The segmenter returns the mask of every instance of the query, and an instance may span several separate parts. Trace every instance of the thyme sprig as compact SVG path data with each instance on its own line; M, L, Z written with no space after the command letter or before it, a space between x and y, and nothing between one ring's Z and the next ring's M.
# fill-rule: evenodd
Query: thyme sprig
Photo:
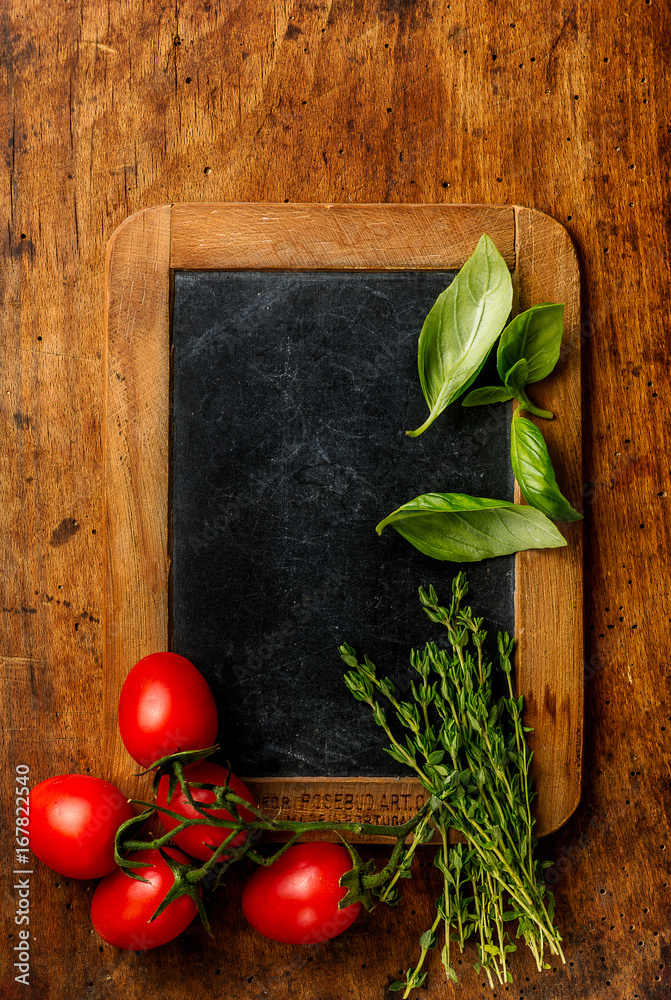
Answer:
M391 745L385 749L393 759L410 767L430 794L430 816L425 817L438 831L440 842L434 861L443 876L443 892L436 903L436 920L421 936L418 963L389 988L406 996L425 981L423 967L428 951L436 947L442 930L441 959L448 981L458 981L451 955L453 943L462 951L467 938L473 935L477 951L476 972L484 972L490 985L512 982L507 956L516 949L508 929L517 920L517 938L523 938L534 956L538 969L547 968L546 950L563 958L560 935L554 923L554 899L542 880L544 864L534 859L535 836L529 773L531 758L522 721L523 698L514 696L511 677L513 640L505 633L498 635L498 663L505 677L507 691L497 699L493 691L493 664L483 655L487 632L470 607L461 607L469 586L462 572L454 580L449 608L440 605L434 588L420 589L420 600L430 620L447 628L448 648L444 649L432 642L410 654L410 662L418 677L411 681L412 702L400 699L389 677L380 678L368 655L359 661L352 646L343 645L339 653L350 670L344 680L354 697L370 706L375 722L384 730ZM449 829L459 834L466 844L449 847Z

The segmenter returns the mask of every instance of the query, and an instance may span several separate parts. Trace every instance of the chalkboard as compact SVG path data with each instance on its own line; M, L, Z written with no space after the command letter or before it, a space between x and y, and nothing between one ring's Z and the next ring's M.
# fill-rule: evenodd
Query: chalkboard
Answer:
M172 648L192 660L211 683L220 711L220 743L240 774L274 776L402 776L408 772L384 753L385 735L373 724L370 710L354 700L344 685L337 645L346 641L370 655L382 671L409 687L408 652L430 639L445 642L439 627L428 621L417 600L417 586L432 583L446 602L457 565L425 558L389 527L379 538L374 526L397 506L426 491L461 492L512 500L514 483L509 460L510 404L464 410L455 404L418 439L404 434L424 421L426 410L417 373L417 339L426 313L455 274L447 271L175 271L172 328ZM513 630L514 557L466 565L474 606L492 628Z
M418 779L399 769L381 750L381 733L346 690L336 646L345 639L371 655L381 669L408 684L408 649L441 636L419 607L417 586L432 582L446 598L456 566L425 559L390 528L377 538L374 524L403 502L425 491L458 491L520 499L507 467L509 413L504 406L468 413L454 405L418 440L403 433L423 421L426 411L416 372L416 341L422 321L435 297L473 252L483 232L491 236L511 271L517 312L543 301L565 302L563 355L550 377L534 385L534 403L557 414L542 427L562 490L575 506L582 496L579 269L569 235L557 221L522 206L217 203L149 207L127 219L110 240L106 262L104 452L105 461L103 747L110 778L136 799L146 796L118 734L117 704L124 677L142 655L172 648L192 658L212 683L220 708L222 753L245 778L262 809L283 819L403 822L426 794ZM495 629L515 626L515 684L523 696L533 758L539 836L558 828L574 810L580 795L583 711L582 544L580 522L562 527L568 546L467 566L474 606Z

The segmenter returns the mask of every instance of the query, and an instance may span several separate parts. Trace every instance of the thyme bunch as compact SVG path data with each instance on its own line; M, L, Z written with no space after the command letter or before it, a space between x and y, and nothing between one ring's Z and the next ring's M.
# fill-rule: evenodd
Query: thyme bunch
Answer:
M458 982L452 958L455 944L461 952L468 937L473 937L478 955L473 968L486 974L489 984L513 982L507 956L517 949L509 931L516 921L516 938L523 938L533 955L539 970L549 967L545 960L546 950L564 960L560 935L554 923L554 899L542 880L544 865L533 858L536 844L529 774L531 760L522 719L523 698L514 696L511 677L513 640L505 632L498 635L498 663L505 676L507 692L496 698L493 689L493 664L483 655L487 633L471 608L461 606L469 588L463 572L453 579L451 604L447 608L440 605L434 588L420 589L420 600L429 618L447 629L448 649L429 642L423 650L412 650L409 661L417 676L411 682L412 700L401 700L390 677L381 677L367 655L361 663L350 645L342 645L340 655L350 669L344 680L354 697L370 706L376 723L383 729L390 743L386 750L393 759L413 769L429 794L430 811L425 818L424 838L435 829L439 841L434 863L443 876L443 892L436 902L436 920L421 936L419 960L390 989L407 996L427 978L423 968L427 953L442 940L441 959L448 981ZM394 885L397 878L408 875L412 840L397 871L379 897L386 902L396 902ZM449 847L449 830L455 831L464 842Z

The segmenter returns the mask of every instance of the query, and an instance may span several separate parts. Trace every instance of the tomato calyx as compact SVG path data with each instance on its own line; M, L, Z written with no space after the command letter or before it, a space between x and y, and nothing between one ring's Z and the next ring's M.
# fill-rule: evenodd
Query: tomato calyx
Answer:
M425 802L412 821L411 842L408 847L405 842L404 828L399 828L399 835L388 862L383 869L377 872L373 859L364 862L352 844L341 838L352 859L353 865L352 869L342 875L339 884L348 889L347 895L340 901L339 908L359 902L370 912L376 904L373 897L378 897L380 901L395 907L401 897L396 884L399 879L407 879L411 877L410 870L415 852L419 845L427 842L433 837L434 829L431 820L436 801L439 805L441 801L432 797Z
M140 772L138 776L145 776L155 771L152 786L153 795L156 795L160 781L164 775L168 775L170 783L170 798L174 792L179 777L180 769L183 775L183 767L204 760L211 756L221 748L217 744L200 750L181 751L158 759L145 771Z
M202 750L181 752L159 759L145 774L155 769L152 788L155 799L157 797L160 783L164 776L168 776L167 801L171 801L178 783L189 805L212 825L231 826L231 820L219 822L213 814L218 810L225 809L231 813L233 822L240 825L237 834L245 828L245 821L239 811L240 806L264 821L268 818L252 802L233 791L230 785L232 770L229 762L226 763L226 778L222 785L211 782L197 782L185 775L185 768L192 764L202 762L221 748L217 745ZM135 799L134 803L158 809L161 813L184 821L183 816L155 803L148 803ZM210 802L202 802L193 797L191 789L202 789L212 792L216 797ZM199 824L200 820L192 820L188 825Z
M226 763L224 784L196 781L186 775L185 770L190 764L199 763L219 750L219 746L214 746L203 751L192 751L175 754L161 759L154 766L156 772L153 782L153 797L157 798L162 777L168 776L166 802L171 802L178 784L190 806L210 825L230 828L233 836L247 831L248 823L240 812L241 808L258 819L267 821L265 814L252 802L233 791L231 784L232 769L229 762ZM202 825L202 819L185 817L161 804L134 800L136 804L148 806L165 815L180 821L180 830L172 830L173 836L189 825ZM193 796L191 789L206 790L214 794L214 800L206 802L200 801ZM230 814L228 820L215 814L223 809Z
M203 905L199 885L203 877L203 866L195 863L185 864L171 857L163 848L163 842L167 843L171 837L166 836L153 843L174 875L173 885L151 917L149 923L155 920L168 906L172 901L183 896L189 896L193 901L207 933L212 935L207 914ZM130 840L127 834L136 826L140 826L157 811L151 807L126 822L118 830L115 845L115 861L127 876L141 882L150 883L136 869L148 868L147 861L133 861L126 857L124 851L132 852L146 847L146 842Z
M211 935L210 924L201 898L200 885L211 872L215 877L212 889L218 888L225 870L245 852L239 848L229 848L226 854L227 862L220 862L219 857L237 833L233 828L219 848L212 853L212 858L204 864L193 862L186 864L171 857L163 848L173 839L174 830L170 831L151 842L130 839L127 834L135 826L140 826L158 811L151 806L141 814L124 824L119 829L115 845L115 858L118 865L129 877L142 882L149 882L136 869L147 868L145 861L134 861L126 857L126 852L131 853L151 847L158 850L174 875L174 884L150 919L150 923L158 917L172 901L183 896L189 896L193 901L206 931ZM184 820L183 827L198 822ZM218 870L214 867L218 864Z
M353 846L341 837L342 842L347 849L352 859L353 865L352 869L346 872L340 877L338 884L348 889L347 893L339 903L337 908L342 909L356 903L361 903L369 913L374 908L375 904L370 885L371 877L376 874L374 859L364 861Z
M201 876L200 871L200 866L193 864L186 865L173 858L162 849L159 849L161 855L171 870L174 876L174 882L172 887L166 895L162 902L150 918L149 923L153 922L173 901L183 896L188 896L193 900L204 927L208 934L213 937L206 911L203 904L199 886Z

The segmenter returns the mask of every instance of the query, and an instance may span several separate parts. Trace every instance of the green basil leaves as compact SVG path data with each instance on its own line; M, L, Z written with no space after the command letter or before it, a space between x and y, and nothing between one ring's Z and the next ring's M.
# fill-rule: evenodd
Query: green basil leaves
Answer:
M548 419L553 419L553 412L543 410L535 406L526 394L525 387L529 380L529 365L525 358L520 358L506 373L504 379L505 387L512 391L513 395L524 409L538 416Z
M506 373L504 377L504 383L506 387L511 389L514 395L524 388L528 380L527 378L529 369L526 359L522 358L515 363Z
M417 430L406 432L413 437L419 435L431 425L438 415L466 389L478 375L492 347L503 329L512 305L512 281L507 267L493 242L487 235L483 235L473 253L449 287L439 296L423 324L418 343L418 364L421 387L430 412L428 418Z
M515 317L503 331L497 353L497 370L502 380L506 381L506 375L520 359L525 359L528 367L525 384L537 382L549 375L554 368L559 358L563 331L563 314L564 308L563 304L543 303L529 309Z
M416 498L405 504L378 524L376 529L379 535L388 524L423 553L436 559L460 562L473 562L492 557L506 555L525 549L540 548L555 548L567 545L565 539L549 519L533 507L519 505L499 500L473 497L455 493L431 493Z
M480 388L473 391L465 398L462 404L465 407L490 404L508 401L514 397L514 390L506 386L494 386Z
M503 330L497 352L497 371L504 383L504 387L498 387L501 393L506 389L512 390L507 399L515 397L523 408L532 414L551 420L554 414L535 406L526 393L525 386L538 381L550 374L559 359L563 332L563 304L545 303L533 307L515 317ZM483 394L483 390L475 390L465 398L462 405L467 406L482 405L499 400Z
M462 406L471 407L515 400L520 404L511 425L511 465L528 506L452 493L431 493L420 496L399 508L377 525L378 535L389 524L423 553L439 560L471 562L533 548L558 548L567 543L550 519L567 522L582 519L560 491L542 433L532 421L519 415L523 411L551 420L554 414L536 407L527 395L526 386L549 376L560 358L564 305L552 303L536 305L515 317L503 328L512 304L512 282L505 263L490 238L483 234L474 253L451 284L437 299L422 327L418 347L418 364L421 388L430 411L427 421L408 435L415 437L427 429L441 412L464 392L478 376L498 336L497 369L503 385L477 388L464 397Z
M527 502L554 520L565 522L580 520L582 516L572 507L559 490L550 458L542 433L531 421L521 416L518 409L513 418L511 428L511 459L513 470L523 496Z

